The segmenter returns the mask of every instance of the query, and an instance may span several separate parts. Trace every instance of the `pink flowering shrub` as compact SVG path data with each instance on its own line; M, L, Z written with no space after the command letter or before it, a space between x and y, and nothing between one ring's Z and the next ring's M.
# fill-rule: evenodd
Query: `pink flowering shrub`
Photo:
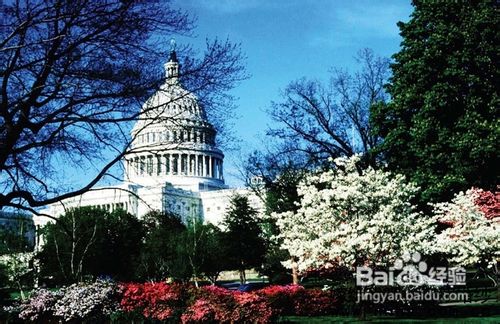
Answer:
M493 192L480 189L475 189L475 200L474 202L478 207L484 214L487 219L491 220L495 218L500 218L500 191Z
M44 289L40 289L32 294L31 298L19 306L19 318L24 321L29 322L41 321L45 318L52 316L56 302L63 296L63 292L55 292Z
M233 296L233 292L229 290L215 286L204 286L197 290L195 290L193 298L195 302L191 306L187 308L180 320L184 323L195 323L209 321L214 321L223 323L231 321L232 310L235 306L235 302Z
M194 304L187 308L185 312L181 315L181 323L193 323L208 322L212 322L216 321L216 310L211 302L205 299L199 299L194 302Z
M269 323L274 318L275 313L264 298L256 294L233 291L214 286L207 286L201 288L195 292L195 300L193 304L187 308L181 318L182 323L198 323L214 321L220 323L248 322L249 323Z
M166 320L173 317L177 313L184 307L187 295L188 286L177 284L168 284L164 282L148 283L126 283L121 285L121 289L122 297L120 303L121 308L127 312L140 312L146 318L161 320Z

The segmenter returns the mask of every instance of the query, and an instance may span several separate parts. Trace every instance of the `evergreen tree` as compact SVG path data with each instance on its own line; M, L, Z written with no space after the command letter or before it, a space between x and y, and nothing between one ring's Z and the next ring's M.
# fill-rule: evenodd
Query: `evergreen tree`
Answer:
M498 167L500 163L498 156L500 138L498 86L499 74L498 45L500 41L498 8L494 1L413 1L414 11L409 22L398 24L403 39L400 51L392 57L396 60L392 65L393 75L387 89L393 100L388 104L379 104L372 107L372 120L378 134L385 140L378 149L382 151L390 169L405 174L423 189L421 202L446 200L452 197L453 193L474 186L493 189L499 182Z
M141 279L159 281L169 278L178 281L185 281L190 279L192 275L192 270L186 248L186 227L177 215L167 213L155 212L151 212L144 216L144 221L146 229L146 233L143 247L140 259L140 264L138 268L138 275Z
M265 250L265 244L262 235L262 230L260 226L256 210L249 205L248 197L237 194L231 198L230 207L224 219L223 224L225 228L224 239L227 249L228 265L228 269L233 270L238 270L240 273L240 279L241 283L245 283L246 279L245 269L260 267L262 263Z

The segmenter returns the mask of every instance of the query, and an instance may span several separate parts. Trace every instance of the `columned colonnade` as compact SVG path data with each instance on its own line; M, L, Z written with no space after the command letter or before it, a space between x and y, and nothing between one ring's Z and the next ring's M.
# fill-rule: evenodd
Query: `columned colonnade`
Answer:
M167 154L143 155L134 157L126 160L126 170L129 175L147 175L151 176L174 175L181 175L213 178L223 180L223 161L221 157L204 154L184 153L179 152L177 153L172 152Z

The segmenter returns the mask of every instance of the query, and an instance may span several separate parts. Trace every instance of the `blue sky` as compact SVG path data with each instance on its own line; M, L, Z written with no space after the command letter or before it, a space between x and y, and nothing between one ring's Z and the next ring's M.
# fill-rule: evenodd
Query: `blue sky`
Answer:
M175 0L172 5L189 11L197 17L197 26L194 38L177 40L181 42L190 42L196 47L203 48L206 38L211 39L216 37L223 39L229 38L232 42L241 43L242 49L247 58L245 63L250 78L242 82L232 93L238 98L236 114L237 119L233 121L235 134L239 139L241 151L226 152L225 172L227 184L234 186L241 185L236 167L241 155L259 147L266 129L271 122L264 111L271 101L278 101L280 90L285 88L288 83L302 77L327 80L330 67L339 67L356 70L356 63L353 58L360 49L368 47L374 50L376 54L388 57L398 51L401 39L396 25L397 21L408 21L412 8L409 0L376 1L318 0Z

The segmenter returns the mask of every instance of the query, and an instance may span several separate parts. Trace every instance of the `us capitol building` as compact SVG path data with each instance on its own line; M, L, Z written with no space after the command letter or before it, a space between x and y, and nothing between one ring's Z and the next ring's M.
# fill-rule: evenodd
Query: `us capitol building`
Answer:
M218 225L223 218L232 196L236 193L248 196L250 204L260 211L263 207L261 201L247 189L230 189L225 185L223 168L224 154L216 145L216 130L208 120L204 108L199 105L195 96L183 88L179 81L179 64L174 48L170 54L169 61L165 64L166 74L166 81L154 95L143 104L140 117L131 131L131 145L123 160L124 168L124 182L111 187L95 188L84 194L49 206L43 213L55 216L63 214L68 208L82 206L93 206L112 211L119 208L140 217L153 210L175 213L185 222L190 219L198 219ZM47 217L36 217L41 222L47 222Z

